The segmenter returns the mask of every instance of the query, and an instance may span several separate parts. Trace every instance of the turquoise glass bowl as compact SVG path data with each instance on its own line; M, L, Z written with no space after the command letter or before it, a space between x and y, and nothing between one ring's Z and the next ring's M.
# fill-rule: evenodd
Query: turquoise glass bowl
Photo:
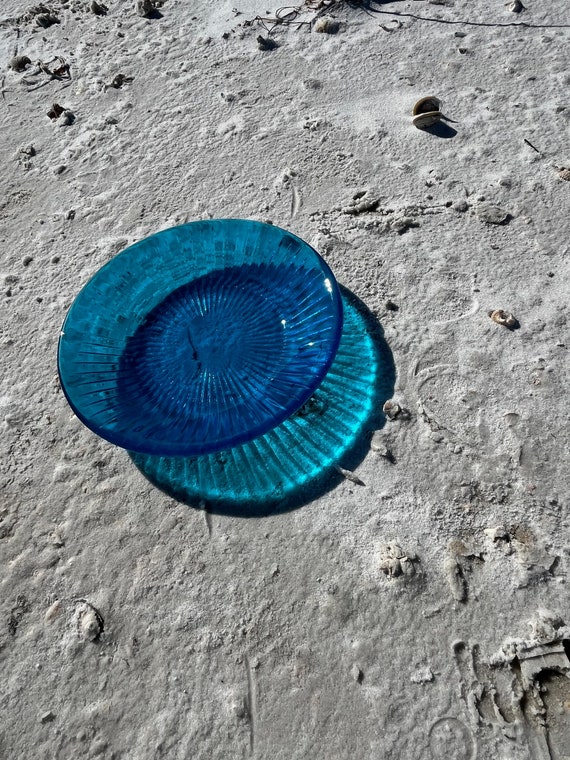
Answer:
M199 221L162 231L127 248L97 272L79 293L66 316L59 341L58 364L63 391L77 416L98 435L132 452L169 456L192 456L225 450L252 440L276 427L303 406L322 382L336 355L342 333L343 311L339 289L329 267L307 243L278 227L253 221L228 219Z

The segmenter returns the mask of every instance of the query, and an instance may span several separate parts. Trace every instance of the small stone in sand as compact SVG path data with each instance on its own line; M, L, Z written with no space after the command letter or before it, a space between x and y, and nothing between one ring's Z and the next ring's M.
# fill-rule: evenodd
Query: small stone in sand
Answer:
M155 5L153 0L137 0L135 7L137 14L142 17L148 17L155 9Z
M49 723L54 721L56 716L55 715L52 711L48 711L41 715L40 722L43 724Z
M54 103L51 108L47 113L47 115L50 119L54 120L58 119L62 115L66 109L60 105L56 103Z
M90 10L96 15L102 16L107 14L108 10L107 6L101 3L97 2L97 0L92 0L90 6Z
M59 24L60 22L59 18L53 14L47 13L42 14L38 14L35 18L37 25L43 28L48 28L55 24Z
M15 71L20 72L25 71L26 67L31 64L30 58L24 55L17 55L12 58L10 62L10 68Z
M337 34L341 26L339 22L329 18L325 17L321 17L316 20L313 27L314 31L318 33L333 34Z
M258 48L263 51L268 51L273 50L279 47L277 42L271 38L264 38L263 36L259 35L257 39Z
M510 214L502 209L496 206L484 204L477 208L476 213L479 219L487 224L502 225L507 224L512 218Z
M410 412L406 409L396 402L392 400L388 400L383 404L382 410L388 419L392 421L398 419L410 419Z

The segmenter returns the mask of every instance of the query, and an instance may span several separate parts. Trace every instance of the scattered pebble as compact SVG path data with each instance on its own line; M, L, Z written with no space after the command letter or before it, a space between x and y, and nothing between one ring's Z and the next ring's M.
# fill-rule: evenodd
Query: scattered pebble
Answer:
M409 217L402 217L404 218L397 219L392 222L390 226L397 234L402 235L410 229L420 227L420 223L416 220Z
M521 1L522 0L512 0L514 1L510 3L508 7L509 11L516 13L519 13L525 10L525 7Z
M399 307L396 303L391 300L387 300L385 304L385 308L389 311L398 311Z
M56 103L54 103L51 108L47 113L47 115L50 119L54 120L58 119L61 114L63 114L66 109L60 105Z
M330 18L324 17L319 17L315 22L313 26L313 30L318 33L331 34L337 34L340 28L340 23Z
M75 119L75 115L69 110L64 110L61 114L57 120L57 124L62 127L69 126L74 123Z
M27 266L31 263L33 262L33 257L28 255L22 259L23 266Z
M26 67L32 63L29 57L24 55L15 55L11 60L9 65L11 69L17 72L21 72L25 71Z
M506 327L511 330L515 329L520 326L518 320L514 316L514 315L501 309L497 309L489 312L490 318L496 323Z
M408 556L399 545L392 543L384 546L381 551L381 556L380 569L384 574L390 578L396 578L404 576L411 577L416 574L415 564L417 561L417 556Z
M55 24L59 24L60 22L59 18L53 14L47 13L41 13L43 14L38 14L35 18L37 25L43 28L48 28Z
M62 611L62 606L59 600L56 600L47 610L45 614L44 619L46 623L50 624L59 616Z
M92 0L90 7L91 12L97 15L101 16L106 15L108 11L108 7L101 3L97 2L97 0Z
M410 679L411 683L420 684L428 683L434 681L434 675L430 668L427 666L422 668L417 669L415 672L411 674Z
M351 669L351 675L354 681L355 681L360 684L363 682L364 678L364 674L362 670L355 664L354 664Z
M403 420L410 419L410 412L406 409L396 402L392 400L388 400L383 404L382 410L388 419L392 421L399 418Z
M138 15L142 17L147 17L154 12L155 8L154 0L137 0L136 2L135 9Z
M259 35L257 39L258 48L263 51L270 51L275 49L279 47L278 43L274 39L270 38L264 38L263 36Z
M106 85L106 88L120 89L124 84L133 82L134 77L125 75L119 72L113 79L110 84Z
M54 721L56 716L55 715L52 711L46 711L40 718L40 722L43 724L49 723Z
M480 220L488 224L501 225L507 224L512 219L511 214L496 206L485 204L479 206L476 210L476 214Z

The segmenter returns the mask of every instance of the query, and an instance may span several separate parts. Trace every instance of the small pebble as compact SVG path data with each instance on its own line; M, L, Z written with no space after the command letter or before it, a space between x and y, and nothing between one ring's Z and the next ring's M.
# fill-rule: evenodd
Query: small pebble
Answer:
M54 721L56 716L55 715L52 711L48 711L41 715L40 722L43 724L49 723Z
M73 124L75 120L75 116L72 112L68 110L64 110L57 120L58 126L63 127L69 126Z
M433 682L434 678L434 674L429 667L423 667L425 668L420 668L410 675L410 682L417 684L422 684L426 683Z
M48 28L55 24L59 24L60 22L59 18L52 14L47 13L45 14L40 14L35 17L36 23L39 26L43 28Z
M570 168L560 168L558 171L559 176L562 180L569 181L570 181Z
M53 103L51 109L47 113L47 115L50 119L55 120L59 118L59 117L66 109L59 104Z
M58 617L62 610L62 606L59 600L56 600L48 609L45 614L44 619L46 623L50 624Z
M476 208L476 213L479 219L487 224L500 225L507 224L512 218L510 214L504 210L496 206L484 204Z
M155 10L155 6L153 0L137 0L135 7L137 14L142 17L147 17Z
M24 55L17 55L12 58L9 65L11 69L17 72L23 72L27 66L31 64L31 59Z
M354 664L351 669L351 675L354 681L355 681L360 684L363 682L364 678L364 674L362 670L355 664Z
M385 308L389 311L397 311L399 310L399 306L391 300L387 300L385 304Z
M399 418L402 419L409 419L410 415L409 411L396 402L392 400L388 400L383 404L382 410L388 419L392 421Z
M257 39L258 48L263 51L268 51L273 50L279 47L277 42L271 38L264 38L263 36L259 35Z
M332 19L325 17L319 17L315 22L313 26L313 30L318 33L331 34L337 34L340 28L340 23Z
M106 15L108 11L108 7L101 3L97 2L97 0L92 0L90 7L91 12L97 15L101 16Z
M522 0L514 0L509 6L509 11L516 13L519 13L526 9L525 8L525 7L521 1Z
M27 266L31 263L33 262L33 257L28 255L22 259L23 266Z

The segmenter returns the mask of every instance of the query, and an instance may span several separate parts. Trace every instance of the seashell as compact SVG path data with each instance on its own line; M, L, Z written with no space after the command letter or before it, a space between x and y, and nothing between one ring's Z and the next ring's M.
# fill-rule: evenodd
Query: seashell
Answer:
M419 129L424 129L435 124L442 119L442 114L440 110L441 102L436 96L427 96L417 101L413 108L412 113L414 117L412 123Z
M83 640L91 641L92 642L96 641L104 630L104 622L103 618L99 612L95 607L85 600L79 600L81 603L76 612L77 628L78 637Z
M501 309L495 309L497 310L490 311L489 315L492 320L498 324L502 325L512 330L519 326L519 322L512 314Z
M563 180L570 181L570 168L560 168L558 171L559 177Z
M510 3L508 7L509 11L516 13L519 13L526 9L525 8L525 7L521 1L522 0L512 0L514 1Z
M17 55L12 58L9 65L11 69L17 72L21 72L25 70L27 66L31 64L31 60L27 56L23 55Z

